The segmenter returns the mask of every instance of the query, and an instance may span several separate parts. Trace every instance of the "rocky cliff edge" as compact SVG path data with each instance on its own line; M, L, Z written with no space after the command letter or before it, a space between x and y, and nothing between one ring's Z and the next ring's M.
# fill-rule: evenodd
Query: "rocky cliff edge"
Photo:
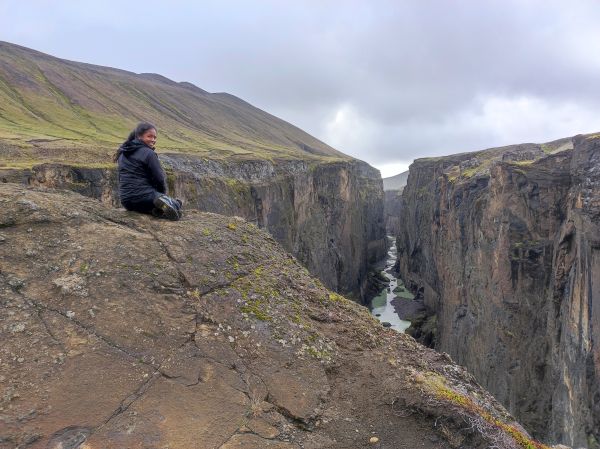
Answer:
M532 442L499 404L447 356L422 347L410 337L382 327L363 307L327 290L266 233L240 219L191 211L181 222L167 222L111 208L72 192L29 188L9 183L0 186L0 448L98 449L119 448L355 448L366 447L422 448L544 447Z

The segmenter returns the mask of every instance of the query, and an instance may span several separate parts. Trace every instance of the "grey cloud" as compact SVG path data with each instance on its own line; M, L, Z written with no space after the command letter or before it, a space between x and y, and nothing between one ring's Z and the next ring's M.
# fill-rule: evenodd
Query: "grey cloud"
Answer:
M593 131L594 113L600 106L600 84L598 80L600 46L599 11L594 0L574 2L531 0L450 1L424 0L289 2L266 0L261 1L199 2L110 2L92 7L81 2L8 2L0 6L0 25L5 39L59 56L142 72L157 72L178 80L188 80L210 91L229 91L333 144L340 143L339 149L376 164L475 149L523 141L547 140L565 135ZM511 116L517 114L533 122L530 131ZM343 110L350 111L348 123L334 121Z

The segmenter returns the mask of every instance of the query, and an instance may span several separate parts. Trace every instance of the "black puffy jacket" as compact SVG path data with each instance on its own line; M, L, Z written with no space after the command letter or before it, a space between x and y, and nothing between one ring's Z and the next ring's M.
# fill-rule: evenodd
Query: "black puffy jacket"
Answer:
M159 193L166 194L167 190L166 179L156 152L138 139L124 143L119 149L118 163L119 193L121 201L124 205L128 203L152 202Z

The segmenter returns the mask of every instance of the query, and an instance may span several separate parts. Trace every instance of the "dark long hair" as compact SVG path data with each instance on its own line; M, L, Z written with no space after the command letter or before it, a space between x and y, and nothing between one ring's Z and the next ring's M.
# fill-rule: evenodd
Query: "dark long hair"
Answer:
M121 146L121 147L126 145L137 138L141 137L145 132L151 129L158 129L154 125L148 122L140 122L136 127L128 136L125 142ZM119 148L116 152L113 158L113 162L117 162L119 156L121 152Z

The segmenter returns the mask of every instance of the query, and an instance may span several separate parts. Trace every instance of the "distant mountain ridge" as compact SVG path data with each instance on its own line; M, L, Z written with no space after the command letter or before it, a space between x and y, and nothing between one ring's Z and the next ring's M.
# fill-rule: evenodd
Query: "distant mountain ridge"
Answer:
M397 175L385 178L383 180L384 191L397 190L402 190L407 183L409 171L408 170Z
M232 95L225 93L210 93L188 82L176 82L158 74L150 73L137 74L123 70L61 59L31 49L0 41L0 166L20 166L48 161L90 164L107 162L107 158L139 120L155 122L159 130L158 148L163 152L186 153L213 159L253 160L260 159L272 160L315 159L347 160L352 159L298 128Z

